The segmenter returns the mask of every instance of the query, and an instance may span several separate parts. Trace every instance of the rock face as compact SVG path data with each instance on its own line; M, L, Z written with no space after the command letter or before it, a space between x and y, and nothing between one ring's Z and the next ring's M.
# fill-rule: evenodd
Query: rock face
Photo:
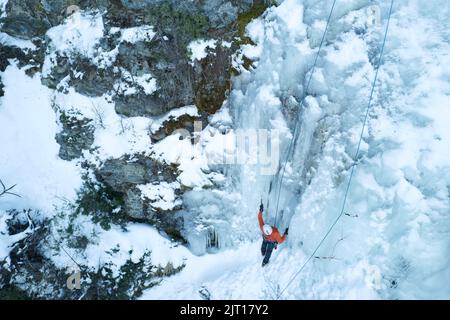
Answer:
M16 37L24 39L29 40L37 36L42 36L51 25L47 19L40 19L29 15L24 12L16 15L8 16L3 19L2 31Z
M231 1L227 0L209 0L205 1L195 0L191 1L181 0L120 0L124 7L133 10L140 10L149 8L160 5L169 4L177 10L187 12L201 12L208 18L210 26L214 28L223 28L236 21L238 14L249 9L255 1L251 0L235 0Z
M152 159L141 156L132 160L128 157L124 157L119 159L113 159L106 161L102 167L97 172L98 179L115 191L123 194L125 205L125 211L127 215L134 219L150 221L163 228L182 228L182 220L178 215L156 210L149 205L149 200L142 196L141 192L136 186L152 183L157 184L164 182L169 183L176 181L177 174L173 167L162 164Z
M111 90L115 81L116 77L114 73L111 69L99 69L88 60L84 58L80 58L73 67L70 68L68 73L70 77L69 85L73 86L77 92L90 97L96 97L101 96ZM81 78L76 77L74 73L75 68L83 71L83 77Z
M66 57L57 56L55 66L52 70L51 74L47 76L43 76L41 79L42 84L52 89L56 89L57 86L61 81L63 79L70 73L70 67L69 59Z
M208 114L214 114L221 106L226 97L226 93L231 87L230 81L231 67L230 57L232 53L231 48L218 46L214 52L214 55L208 55L205 59L195 63L195 103L199 109L199 110Z
M123 192L127 190L127 188L133 185L143 184L152 178L152 168L154 168L154 164L152 160L148 159L144 159L140 161L135 161L131 162L126 159L113 159L108 161L99 169L98 174L102 181L113 188L114 190Z
M164 0L120 0L124 7L128 9L135 10L139 10L147 8L151 6L160 5L166 3L175 3L178 1Z
M167 112L169 109L168 105L165 105L163 99L157 96L147 95L140 93L126 96L115 96L115 109L118 114L128 117L149 116L160 116Z
M210 1L206 1L202 7L212 25L219 28L223 28L237 20L239 9L239 4L235 2L234 5L231 1L217 0ZM246 7L246 6L252 2L243 0L240 5Z
M32 64L27 70L30 74L41 70L46 58L50 59L49 70L41 78L43 85L63 93L69 86L78 93L87 97L107 97L108 101L113 101L116 113L122 117L160 117L173 109L195 104L199 112L195 117L186 115L164 121L157 131L149 133L149 139L155 142L165 138L178 128L194 132L193 121L201 121L206 128L209 117L221 108L230 86L232 72L231 55L240 47L236 37L240 37L246 22L250 21L247 13L252 11L255 4L262 4L264 0L37 0L15 0L7 2L5 18L0 19L0 31L21 39L32 40L37 49L33 51L0 46L0 71L4 70L9 63L8 59L17 58L21 66ZM176 182L177 169L160 163L148 156L137 154L105 161L100 168L93 168L98 180L119 195L126 215L132 219L150 222L173 234L183 229L183 219L178 213L180 204L167 211L155 209L141 192L140 185L168 183ZM63 23L71 13L68 9L74 5L84 12L102 12L103 36L96 44L94 57L75 51L60 51L53 47L50 36L46 36L48 29ZM59 118L62 129L55 137L60 146L59 157L65 160L83 159L84 152L91 152L96 130L94 121L78 115L63 115ZM189 45L192 41L201 39L215 39L215 48L209 48L206 57L199 60L192 60ZM151 25L155 36L134 41L120 37L123 29ZM149 76L157 83L154 89L146 89L136 80ZM100 63L95 59L103 53L113 53L110 63ZM177 189L175 193L178 198L182 192ZM3 91L0 81L0 97Z
M194 80L193 73L193 69L189 63L186 50L173 50L180 45L173 36L163 38L159 36L150 43L139 42L134 44L126 43L122 43L119 47L118 63L131 73L134 77L144 74L151 74L156 80L158 85L158 89L154 94L150 95L139 93L130 96L116 95L116 111L120 114L127 116L159 116L172 109L193 104L195 100L193 84Z
M56 135L56 140L60 145L59 157L64 160L72 160L81 157L83 150L88 150L92 145L94 141L94 128L91 124L92 120L84 118L80 119L63 114L60 118L64 129Z
M143 220L147 219L153 221L155 218L155 212L148 209L148 205L143 202L141 192L136 188L128 189L125 196L125 209L128 215L132 218L136 219Z

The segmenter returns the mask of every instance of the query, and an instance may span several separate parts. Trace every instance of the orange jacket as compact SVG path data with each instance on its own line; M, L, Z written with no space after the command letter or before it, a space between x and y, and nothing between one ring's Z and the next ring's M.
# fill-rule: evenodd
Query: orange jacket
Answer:
M272 227L273 229L272 234L268 236L264 234L263 229L264 223L262 215L262 211L259 211L258 215L258 219L261 231L263 232L263 236L265 240L272 241L274 241L280 244L284 242L286 238L286 234L285 233L282 237L280 234L277 228L276 227Z

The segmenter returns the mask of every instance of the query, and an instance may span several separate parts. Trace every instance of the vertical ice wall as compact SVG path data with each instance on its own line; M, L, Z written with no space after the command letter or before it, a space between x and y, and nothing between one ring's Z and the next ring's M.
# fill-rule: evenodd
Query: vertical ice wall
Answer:
M291 228L289 240L290 250L303 250L307 255L312 252L339 213L351 166L358 164L344 216L300 278L291 287L292 294L311 297L311 284L305 285L305 278L314 279L317 286L329 281L328 291L337 293L335 286L358 280L371 291L383 297L445 297L450 295L449 277L448 244L450 225L446 217L450 211L449 183L450 161L448 154L449 131L443 124L443 117L449 113L449 75L443 66L448 62L449 42L448 24L442 16L450 10L447 2L433 4L423 1L396 2L386 49L359 158L353 159L356 148L386 21L389 2L355 1L338 1L309 91L304 93L305 78L310 70L332 1L304 1L286 0L249 26L247 31L257 45L244 47L244 53L254 58L255 69L240 76L236 81L232 97L233 111L239 128L280 130L281 161L292 135L295 119L299 121L298 143L286 168L286 174L281 187L280 210L284 210L284 215L278 226L282 229L289 224ZM267 195L270 180L276 185L277 177L260 175L258 164L238 167L242 210L241 227L257 237L256 214L261 197L271 202L265 218L273 222L277 188ZM348 274L349 270L360 275L360 281ZM305 103L300 106L299 102L306 96Z

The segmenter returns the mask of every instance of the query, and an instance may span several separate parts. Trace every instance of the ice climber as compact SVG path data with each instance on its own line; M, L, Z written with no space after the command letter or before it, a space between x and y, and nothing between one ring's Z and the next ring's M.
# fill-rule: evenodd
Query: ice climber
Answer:
M263 240L261 248L261 252L264 257L262 264L263 267L268 263L274 248L277 249L277 245L284 242L288 233L289 228L286 229L282 237L277 228L273 226L273 227L267 224L265 224L262 216L264 208L262 203L258 214L258 219L261 230L263 234Z

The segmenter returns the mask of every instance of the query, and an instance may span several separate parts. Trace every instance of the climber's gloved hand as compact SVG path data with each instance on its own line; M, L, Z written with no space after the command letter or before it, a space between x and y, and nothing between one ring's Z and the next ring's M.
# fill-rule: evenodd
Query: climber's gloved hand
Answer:
M262 212L264 209L263 203L262 205L261 203L259 210Z
M286 228L285 232L283 233L286 235L288 235L289 228Z

